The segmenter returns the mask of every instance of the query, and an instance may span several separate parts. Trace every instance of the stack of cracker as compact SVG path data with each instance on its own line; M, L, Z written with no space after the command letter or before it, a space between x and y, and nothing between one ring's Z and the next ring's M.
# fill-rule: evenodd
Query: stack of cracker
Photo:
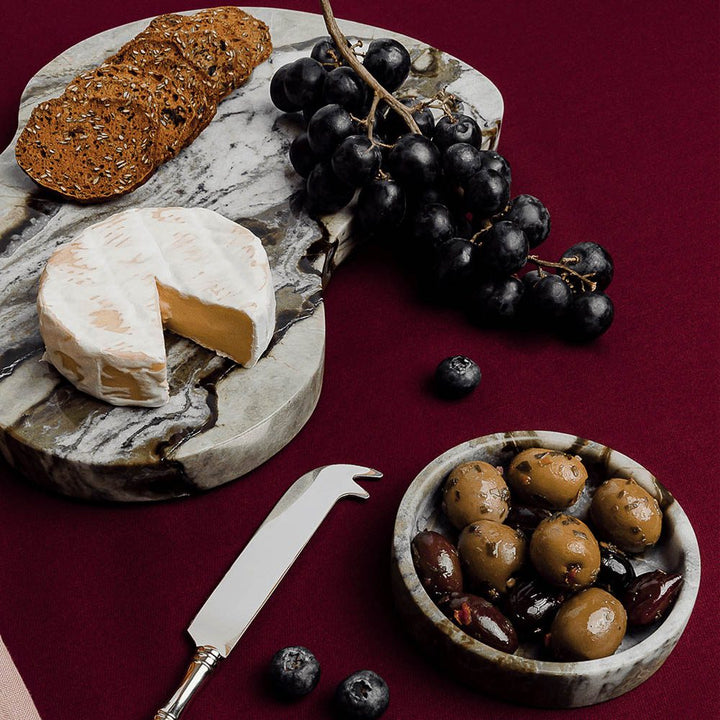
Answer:
M17 142L16 157L21 168L40 185L78 202L98 202L130 192L146 181L160 164L174 157L183 148L190 144L211 121L221 100L248 79L253 69L268 57L272 49L269 31L265 24L235 6L204 9L192 15L166 14L151 20L150 25L98 67L75 78L61 96L42 103L34 109Z

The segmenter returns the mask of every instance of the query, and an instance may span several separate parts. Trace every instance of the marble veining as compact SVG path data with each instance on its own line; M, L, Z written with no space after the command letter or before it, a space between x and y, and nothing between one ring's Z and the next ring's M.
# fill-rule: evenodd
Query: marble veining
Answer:
M16 166L13 142L0 156L0 391L0 448L8 461L33 480L61 492L88 499L135 501L183 496L227 482L256 467L294 437L312 413L321 388L324 347L322 289L331 272L361 239L351 233L348 211L315 222L301 210L302 182L287 161L288 146L299 130L298 117L280 114L269 101L269 81L277 67L307 54L318 38L327 34L320 15L265 8L247 8L270 25L275 50L269 60L256 68L250 81L223 101L208 128L175 159L160 166L148 182L128 195L94 206L61 201L37 186ZM88 225L130 206L204 206L249 227L263 242L271 263L278 307L276 330L270 349L254 369L246 370L184 339L166 332L171 399L168 405L155 409L113 407L79 392L41 359L42 347L35 305L39 275L52 252ZM485 130L485 148L497 145L503 108L501 95L488 79L462 62L403 36L394 35L408 46L415 64L409 87L428 95L446 86L465 100L465 111L478 119ZM79 72L92 68L146 26L147 19L103 32L68 49L33 77L21 99L18 134L36 103L59 94ZM366 40L395 34L343 20L344 33Z

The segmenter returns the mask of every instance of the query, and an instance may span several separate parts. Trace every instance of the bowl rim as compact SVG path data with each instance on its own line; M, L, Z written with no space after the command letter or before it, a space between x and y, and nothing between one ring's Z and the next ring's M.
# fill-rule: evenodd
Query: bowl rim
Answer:
M685 567L683 587L670 612L659 626L646 637L631 647L609 656L597 659L568 662L544 660L522 657L495 649L467 635L443 614L421 585L413 564L410 546L414 514L407 512L411 498L423 495L422 491L438 487L438 472L444 479L451 457L453 466L462 461L456 455L482 451L482 447L504 445L513 440L542 440L577 448L577 454L590 451L612 458L612 464L638 471L637 481L656 497L667 491L646 468L622 453L600 443L563 432L538 430L520 430L494 433L473 438L448 449L427 464L416 476L404 493L397 512L393 538L393 552L405 588L421 611L453 642L467 651L513 671L551 676L565 676L571 673L587 676L602 675L640 661L651 653L662 652L663 645L667 646L665 655L669 654L686 626L694 606L700 582L701 566L698 541L689 519L675 498L665 511L674 529L674 535L682 535L681 548ZM406 581L409 576L417 581L410 587Z

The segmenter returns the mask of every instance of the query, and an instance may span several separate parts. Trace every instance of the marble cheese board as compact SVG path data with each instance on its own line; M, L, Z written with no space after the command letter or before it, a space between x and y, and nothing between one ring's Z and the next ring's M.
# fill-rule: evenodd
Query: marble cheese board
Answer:
M256 68L250 81L223 101L209 127L175 159L163 165L147 183L126 196L90 207L59 200L34 184L16 165L13 146L35 104L58 95L78 73L96 66L147 25L150 18L102 32L68 49L32 77L21 98L17 135L0 157L0 448L7 462L31 482L72 497L95 501L150 501L191 496L243 476L275 454L301 430L316 405L322 387L325 335L322 292L332 272L362 239L352 232L351 213L346 211L314 221L302 210L302 182L286 159L288 146L300 129L300 117L280 113L269 100L269 84L273 73L283 64L308 54L316 41L328 34L321 15L269 8L245 8L269 25L274 48L269 60ZM42 359L43 346L38 327L36 300L38 278L50 254L84 227L121 210L141 206L202 206L249 227L263 242L271 262L278 309L274 336L266 355L248 371L168 331L166 338L171 398L162 408L114 407L78 391ZM476 118L484 132L483 148L496 148L504 109L500 92L485 76L457 59L410 38L373 27L340 20L344 34L366 41L376 37L395 37L408 47L414 64L407 86L428 97L444 87L464 99L466 112Z

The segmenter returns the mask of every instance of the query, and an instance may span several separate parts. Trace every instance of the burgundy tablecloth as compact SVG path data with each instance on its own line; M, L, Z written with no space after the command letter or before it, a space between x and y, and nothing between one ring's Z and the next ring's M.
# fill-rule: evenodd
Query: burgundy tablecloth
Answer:
M552 212L553 231L542 252L555 257L577 240L600 240L616 258L616 278L610 290L618 312L612 330L592 345L574 348L553 338L473 329L456 313L422 305L402 271L382 248L369 247L339 268L326 292L327 350L324 390L314 415L290 446L245 478L195 499L142 506L92 506L45 494L0 464L0 631L44 720L139 720L149 718L176 685L192 649L184 629L214 585L290 482L310 468L335 462L363 463L385 471L367 503L344 501L335 508L227 662L187 713L187 719L330 718L329 700L337 682L354 670L371 667L385 677L393 693L388 719L431 720L466 718L636 718L639 712L658 718L717 717L718 572L715 555L718 537L718 202L718 6L715 1L581 2L370 2L335 0L336 15L416 36L476 66L499 86L506 103L501 149L513 165L514 191L539 195ZM395 510L409 482L428 461L451 446L487 432L536 428L571 432L611 445L646 465L675 494L696 527L704 562L703 579L694 614L678 646L660 671L634 692L598 707L555 714L494 702L454 682L421 656L398 625L387 576ZM20 92L31 76L63 49L98 31L161 12L196 8L196 3L142 0L43 3L25 0L4 4L0 26L0 146L11 142ZM320 687L299 705L276 703L263 684L264 667L275 649L297 642L314 649L324 668ZM439 402L428 389L428 379L440 358L457 353L469 354L483 367L479 391L459 403ZM276 2L278 6L314 11L318 6L310 0Z

